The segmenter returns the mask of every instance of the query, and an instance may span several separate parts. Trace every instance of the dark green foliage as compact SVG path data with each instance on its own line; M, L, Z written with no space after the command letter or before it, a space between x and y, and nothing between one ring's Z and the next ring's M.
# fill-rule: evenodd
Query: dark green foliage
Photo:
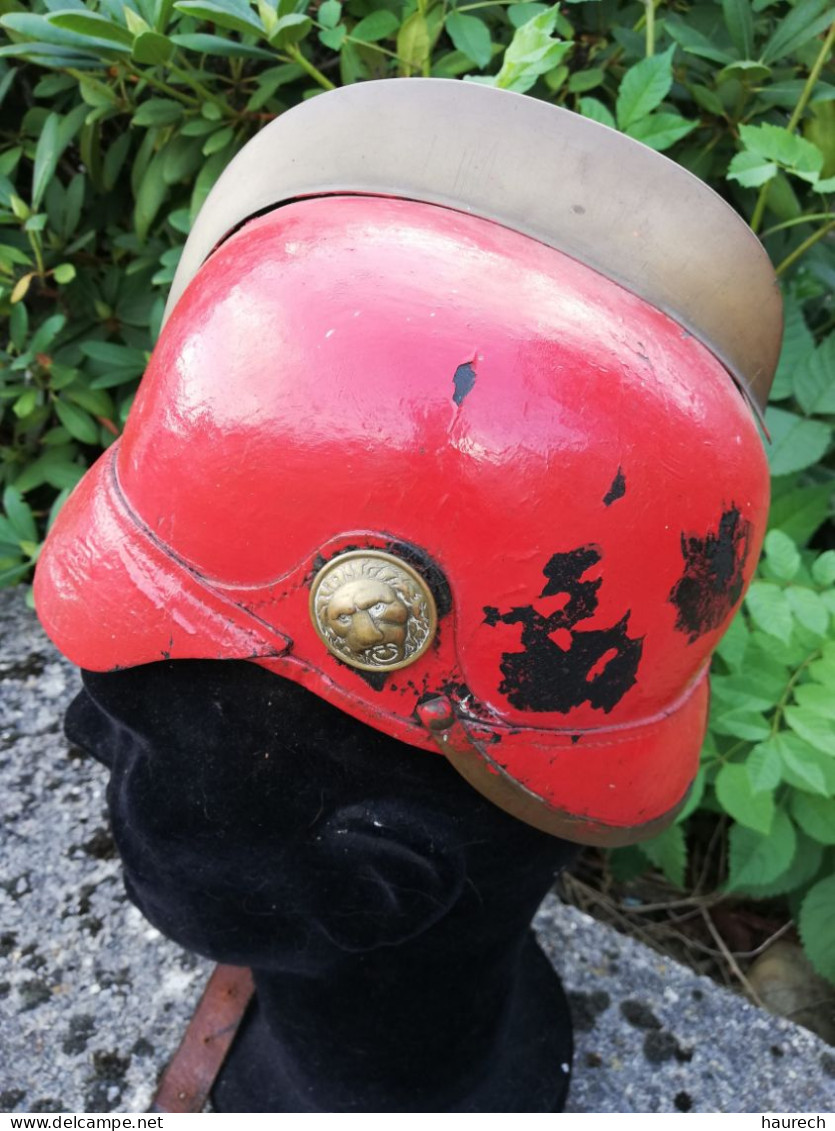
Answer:
M835 31L829 0L679 0L666 4L593 0L551 8L543 3L421 0L0 0L0 311L4 320L0 382L0 585L27 579L49 521L92 460L120 433L159 324L165 295L191 221L222 168L254 132L288 107L334 85L387 76L431 75L485 82L553 101L627 133L682 163L728 199L761 235L785 286L787 331L768 418L773 485L772 528L757 578L715 661L711 726L696 787L680 822L652 842L613 857L613 866L632 873L651 861L680 887L687 882L691 813L724 811L730 816L725 889L755 897L789 897L811 958L822 972L835 979L835 540L832 527L835 406L835 249L835 79L830 68Z

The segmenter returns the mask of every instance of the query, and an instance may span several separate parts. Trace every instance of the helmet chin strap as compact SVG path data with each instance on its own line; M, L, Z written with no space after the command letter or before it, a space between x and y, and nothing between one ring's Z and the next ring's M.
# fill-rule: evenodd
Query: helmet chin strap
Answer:
M556 808L515 780L486 752L484 744L472 737L447 696L439 695L420 704L417 708L418 717L440 751L467 782L490 801L514 817L543 832L582 844L606 847L620 847L655 835L669 825L683 805L686 798L670 812L642 827L639 834L633 827L618 827L576 817Z

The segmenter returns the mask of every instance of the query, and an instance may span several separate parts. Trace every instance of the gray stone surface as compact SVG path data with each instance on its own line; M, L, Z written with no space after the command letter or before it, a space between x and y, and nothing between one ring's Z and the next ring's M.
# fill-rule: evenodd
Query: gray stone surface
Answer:
M17 590L0 592L0 784L3 818L0 858L0 1112L141 1112L146 1108L157 1077L177 1043L207 977L209 967L159 936L126 901L105 812L106 771L67 746L61 730L62 713L78 687L78 674L54 652ZM762 1012L705 979L549 897L536 920L540 941L569 989L575 1016L577 1050L569 1110L584 1112L767 1111L829 1111L835 1107L835 1054L812 1034Z

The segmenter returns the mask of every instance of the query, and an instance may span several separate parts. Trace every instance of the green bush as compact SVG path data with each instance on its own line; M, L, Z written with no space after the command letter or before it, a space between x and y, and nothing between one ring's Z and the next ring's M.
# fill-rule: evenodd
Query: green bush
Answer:
M4 506L0 527L0 585L27 578L50 520L92 459L119 434L160 322L163 304L189 225L223 166L257 129L295 103L339 84L395 75L461 77L530 93L611 125L673 157L723 194L761 235L785 287L787 332L768 417L774 500L766 552L756 580L714 663L711 724L700 774L684 816L661 838L614 856L623 865L654 863L683 887L696 812L728 814L727 869L720 881L729 894L788 900L813 963L835 981L835 557L832 522L835 403L835 250L826 237L835 229L835 86L827 80L835 32L829 0L673 0L669 5L601 0L550 7L540 3L434 0L229 0L0 0L3 45L0 49L0 311L5 319L0 384L0 476Z

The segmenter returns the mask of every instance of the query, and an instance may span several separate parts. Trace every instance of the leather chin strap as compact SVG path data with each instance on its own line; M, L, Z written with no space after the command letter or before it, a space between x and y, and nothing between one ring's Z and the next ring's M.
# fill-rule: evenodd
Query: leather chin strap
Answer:
M580 818L555 808L509 775L506 770L490 757L483 743L471 736L448 697L440 695L419 704L417 713L439 750L466 781L490 801L514 817L543 832L584 845L615 847L629 845L654 835L670 824L684 803L685 797L672 811L639 827L620 827L601 824L590 818Z
M214 970L179 1047L164 1073L149 1109L150 1113L198 1113L203 1111L214 1083L236 1034L253 993L252 975L248 969L219 964Z

